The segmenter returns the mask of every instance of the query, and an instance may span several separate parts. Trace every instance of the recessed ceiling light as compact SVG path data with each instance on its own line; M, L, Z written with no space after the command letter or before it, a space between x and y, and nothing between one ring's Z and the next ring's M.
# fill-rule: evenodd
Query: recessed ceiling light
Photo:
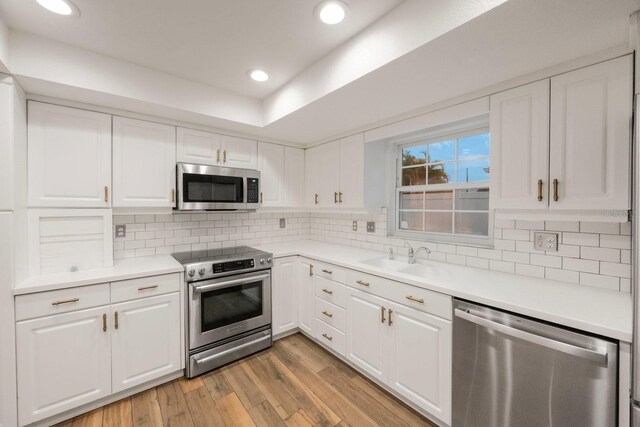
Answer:
M270 78L267 72L261 69L253 69L255 70L250 70L248 73L249 77L255 81L262 82L266 81Z
M320 3L316 8L315 13L318 18L324 23L330 25L334 25L339 23L344 20L349 9L346 3L339 0L331 0Z
M41 6L50 11L57 14L67 16L79 16L80 13L79 10L75 4L68 0L36 0Z

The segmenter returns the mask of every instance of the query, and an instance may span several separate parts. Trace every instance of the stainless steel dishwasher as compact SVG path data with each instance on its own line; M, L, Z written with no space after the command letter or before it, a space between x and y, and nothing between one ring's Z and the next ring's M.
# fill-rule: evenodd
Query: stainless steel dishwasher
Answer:
M452 427L504 427L553 426L600 427L617 425L617 383L618 347L616 342L573 331L461 300L455 300L453 330L453 402Z

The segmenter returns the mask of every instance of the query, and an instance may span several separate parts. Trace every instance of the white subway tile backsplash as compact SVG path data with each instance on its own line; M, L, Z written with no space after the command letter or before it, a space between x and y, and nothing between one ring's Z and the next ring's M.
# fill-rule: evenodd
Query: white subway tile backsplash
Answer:
M561 231L574 232L578 232L580 228L579 222L575 221L545 221L545 230L550 231Z
M614 290L619 290L620 286L620 279L616 277L580 272L580 284Z
M607 248L628 249L632 248L631 247L631 237L626 235L601 235L600 242L600 246Z
M600 240L600 234L583 233L563 232L562 235L562 243L567 245L590 246L599 246Z
M593 247L585 247L580 248L580 258L585 259L601 261L605 261L619 263L620 261L620 250L616 249Z
M590 222L580 222L580 232L585 233L611 234L620 234L620 223L612 223Z
M573 258L563 258L563 269L568 270L591 273L599 273L599 261L577 259Z
M545 255L539 254L530 254L530 264L539 266L555 268L562 268L562 258L554 256Z
M627 278L631 278L631 265L629 264L614 263L608 262L600 262L600 274L605 275Z
M541 278L545 278L545 268L543 267L526 264L516 264L516 268L515 273L521 275Z

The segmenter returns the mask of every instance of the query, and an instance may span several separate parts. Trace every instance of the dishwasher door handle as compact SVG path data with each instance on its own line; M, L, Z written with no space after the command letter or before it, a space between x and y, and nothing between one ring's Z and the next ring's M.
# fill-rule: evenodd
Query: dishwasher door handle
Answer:
M549 338L515 328L477 316L466 311L457 308L454 310L455 316L486 328L491 329L506 335L510 336L574 356L590 360L606 366L608 359L608 353L589 349Z

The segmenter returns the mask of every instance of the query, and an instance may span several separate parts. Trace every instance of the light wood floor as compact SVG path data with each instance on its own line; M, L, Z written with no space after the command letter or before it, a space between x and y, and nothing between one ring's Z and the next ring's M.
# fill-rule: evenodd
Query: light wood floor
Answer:
M233 426L434 426L432 424L301 334L296 334L275 342L272 348L212 372L190 380L183 378L133 396L75 418L59 425L67 427L185 426L192 427Z

